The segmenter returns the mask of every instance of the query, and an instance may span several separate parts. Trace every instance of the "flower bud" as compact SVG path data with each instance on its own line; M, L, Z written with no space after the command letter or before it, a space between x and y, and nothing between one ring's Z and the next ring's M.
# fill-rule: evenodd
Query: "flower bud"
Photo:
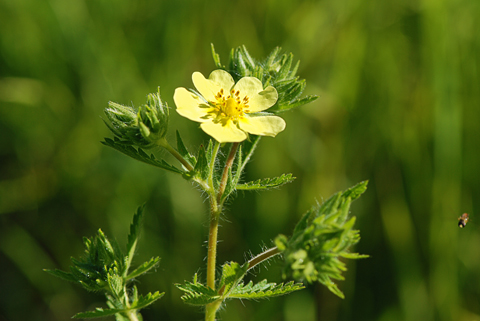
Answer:
M144 148L150 148L157 145L161 145L167 132L169 117L169 110L167 104L161 101L160 92L148 94L147 103L138 108L125 106L114 102L109 102L109 107L104 109L109 121L105 123L113 133L124 143L129 145L133 145Z

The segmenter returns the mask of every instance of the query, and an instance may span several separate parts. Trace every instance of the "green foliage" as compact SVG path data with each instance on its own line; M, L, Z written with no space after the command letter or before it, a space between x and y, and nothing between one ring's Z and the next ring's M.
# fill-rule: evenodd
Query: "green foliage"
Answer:
M241 265L235 262L225 263L222 269L222 274L219 286L220 290L219 291L223 298L229 297L230 292L234 289L243 278L248 269L248 264Z
M190 153L185 146L182 139L181 138L180 134L177 129L176 133L177 143L177 150L178 152L190 165L195 166L196 162L196 158L191 154Z
M106 125L121 142L127 145L132 145L144 148L150 148L159 145L164 138L167 132L169 119L169 109L166 103L161 100L160 93L159 88L157 93L152 93L147 95L147 103L139 108L125 106L114 102L109 102L109 107L104 110L109 122L105 121Z
M129 320L128 317L126 319L125 315L129 315L131 313L136 313L136 311L146 307L162 297L165 293L159 293L158 291L154 293L149 293L145 296L139 295L133 302L130 308L125 309L117 308L105 309L101 308L97 308L93 311L82 312L75 315L72 317L78 319L103 317L115 315L118 320ZM140 315L136 314L137 318ZM112 304L109 305L113 306Z
M243 265L232 261L223 265L220 280L215 278L215 263L208 264L207 285L197 282L196 275L193 281L175 285L184 292L181 298L187 304L206 307L206 319L213 320L218 307L228 299L264 299L287 294L304 288L304 284L291 282L278 284L264 280L256 284L251 281L245 285L243 278L252 267L281 253L285 256L284 276L290 275L297 279L304 279L308 282L318 281L326 285L336 294L344 297L331 279L343 279L341 273L346 267L337 257L357 258L362 256L348 252L348 248L359 240L358 231L352 230L354 218L347 220L350 202L361 195L366 187L366 182L333 197L320 206L314 207L298 223L290 240L281 234L276 240L277 247L265 251ZM224 201L236 190L265 190L279 187L296 179L292 174L283 174L277 177L260 179L240 184L242 175L260 140L260 136L250 135L246 141L232 144L221 144L210 139L207 145L200 145L195 155L189 152L177 130L176 135L176 148L172 147L165 138L168 126L168 106L161 101L159 93L148 95L147 104L137 109L111 102L105 112L109 121L105 123L115 135L114 139L105 138L104 144L142 162L182 175L185 179L194 181L207 193L210 202L211 216L210 234L218 231L217 219L222 212ZM157 293L139 296L136 287L127 285L129 281L155 268L160 258L153 258L130 271L131 261L136 249L143 210L141 207L135 215L128 238L126 255L100 231L97 237L85 240L87 257L78 260L72 259L71 273L56 270L51 273L66 280L78 283L88 290L105 292L108 308L77 314L75 318L88 318L115 315L118 321L137 319L137 310L152 303L164 294ZM299 62L293 64L293 54L280 54L280 48L276 48L263 62L258 62L251 57L243 45L231 51L228 70L237 82L240 78L251 76L261 80L264 87L274 86L278 93L278 101L269 111L276 113L286 111L315 100L316 96L300 97L307 83L297 77ZM162 146L183 165L180 169L153 155L148 155L143 149ZM209 241L209 261L216 257L216 240ZM212 54L217 67L227 69L222 64L212 45Z
M193 174L195 179L202 181L207 181L210 171L209 165L213 156L214 157L217 155L213 155L213 143L210 139L208 145L206 149L202 144L200 147L197 156L197 161L194 168Z
M221 297L216 291L198 282L197 281L197 275L195 275L193 283L186 281L184 285L179 284L175 284L177 288L185 292L181 298L184 302L188 304L193 305L203 306L216 301Z
M235 182L239 181L247 163L248 163L252 156L255 150L259 143L261 136L249 136L249 140L243 142L239 147L237 154L236 165L237 163L236 169Z
M297 225L290 239L283 235L279 235L275 240L276 245L285 257L284 276L291 276L296 279L305 280L311 283L317 281L328 287L330 291L342 298L345 297L332 280L343 280L342 272L346 270L345 263L340 260L341 257L353 259L364 258L368 256L349 252L349 248L357 243L360 238L359 232L353 229L356 217L348 217L351 201L356 199L366 190L367 182L365 181L343 192L339 192L331 197L320 206L315 206L304 215Z
M84 256L77 260L73 258L69 273L59 270L45 270L51 274L71 282L79 284L88 291L103 292L106 296L109 309L98 308L94 311L79 313L73 318L89 318L116 315L117 320L129 320L129 315L137 315L139 310L151 304L163 296L161 292L149 293L145 296L139 295L136 287L131 285L129 281L149 271L158 265L160 259L156 257L144 263L134 270L129 272L132 259L134 255L139 236L143 218L144 207L142 205L135 214L130 229L125 254L120 248L117 243L109 240L100 229L95 237L83 239L86 248Z
M231 73L236 81L243 77L251 76L260 79L265 87L270 85L277 89L278 95L278 102L267 112L277 113L284 112L316 100L318 96L308 96L300 99L300 97L306 86L306 81L300 78L296 75L299 65L299 61L293 66L293 53L280 55L281 48L276 47L264 61L260 62L251 57L245 46L241 46L232 50L230 54L230 60L227 68L221 64L219 55L215 51L213 44L211 44L212 54L216 67L226 70Z
M111 147L124 154L142 162L161 168L168 171L180 174L185 174L186 172L176 167L169 164L162 159L158 159L152 154L148 155L143 149L134 147L126 144L115 136L114 140L107 138L103 141L101 143L107 146Z
M285 284L283 283L278 284L274 283L268 283L267 280L264 280L254 285L252 281L245 285L242 283L238 284L230 293L229 298L246 299L256 300L257 299L267 299L273 297L284 295L288 294L301 289L306 288L300 283L295 283L291 281Z
M292 174L282 174L280 177L260 179L259 180L237 185L235 189L242 190L249 190L266 189L275 188L288 183L292 182L295 178Z
M176 284L177 288L185 292L182 299L186 304L203 306L220 300L222 302L228 299L264 299L288 294L304 288L303 284L291 282L285 284L267 283L267 279L255 284L251 281L245 285L242 281L248 270L248 263L241 265L235 262L231 262L223 265L221 278L218 287L218 292L198 282L195 274L194 282L186 282L184 285Z

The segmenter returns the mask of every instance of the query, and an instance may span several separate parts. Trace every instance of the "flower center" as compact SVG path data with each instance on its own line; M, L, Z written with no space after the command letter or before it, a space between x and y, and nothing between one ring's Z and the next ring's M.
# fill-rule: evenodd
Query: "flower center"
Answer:
M243 114L243 106L237 102L234 98L228 98L225 102L225 104L223 110L227 117L228 116L234 118L236 118L242 114Z
M231 90L229 96L225 95L222 88L215 96L216 102L210 102L215 108L211 113L215 114L215 120L213 121L224 122L230 119L235 121L243 117L245 113L249 113L248 106L249 99L246 95L242 100L240 97L240 91Z

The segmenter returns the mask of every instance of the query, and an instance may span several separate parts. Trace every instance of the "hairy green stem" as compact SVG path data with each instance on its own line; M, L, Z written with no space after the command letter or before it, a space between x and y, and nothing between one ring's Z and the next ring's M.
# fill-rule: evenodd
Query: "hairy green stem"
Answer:
M209 304L206 307L206 315L205 320L208 321L215 321L216 313L219 308L221 304L221 302L220 300Z
M228 178L228 173L233 163L239 143L235 143L233 144L228 157L226 161L219 187L218 191L216 193L213 184L213 176L215 159L219 148L219 143L217 142L214 150L214 154L210 163L209 184L213 192L209 192L210 204L210 217L207 262L207 286L214 290L215 290L216 255L217 251L218 229L219 219L222 209L222 196L225 191ZM217 301L207 305L205 319L207 321L214 321L216 313L222 301Z
M280 250L276 247L273 247L261 253L250 260L248 262L248 267L247 271L251 269L258 264L276 255L280 254Z
M127 311L127 316L130 321L139 321L138 316L137 318L136 310L131 310ZM124 294L125 306L128 308L130 308L130 304L129 299L127 292L126 286L124 286L124 291L123 289Z
M210 215L209 234L208 244L207 265L207 286L215 290L215 282L216 260L217 245L218 233L218 221L220 213L218 206L214 197L211 197L210 201L211 209Z
M215 290L215 276L216 254L216 250L218 234L218 219L220 214L220 210L218 206L215 190L214 183L214 172L215 162L218 151L220 147L220 143L216 141L214 148L213 154L209 164L209 172L208 181L209 191L208 189L210 204L210 215L209 234L208 243L207 266L207 286Z
M127 314L130 321L139 321L139 320L136 314L135 310L131 310L133 311L129 311Z

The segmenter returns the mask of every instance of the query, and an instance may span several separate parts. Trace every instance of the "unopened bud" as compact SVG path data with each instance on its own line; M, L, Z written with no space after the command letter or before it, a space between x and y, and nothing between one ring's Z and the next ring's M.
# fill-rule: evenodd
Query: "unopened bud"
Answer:
M168 128L169 114L169 110L167 104L161 101L160 90L156 93L152 93L147 96L147 103L139 108L125 106L114 102L109 102L109 107L104 110L110 122L105 122L110 129L124 144L133 145L144 148L150 148L162 144Z

